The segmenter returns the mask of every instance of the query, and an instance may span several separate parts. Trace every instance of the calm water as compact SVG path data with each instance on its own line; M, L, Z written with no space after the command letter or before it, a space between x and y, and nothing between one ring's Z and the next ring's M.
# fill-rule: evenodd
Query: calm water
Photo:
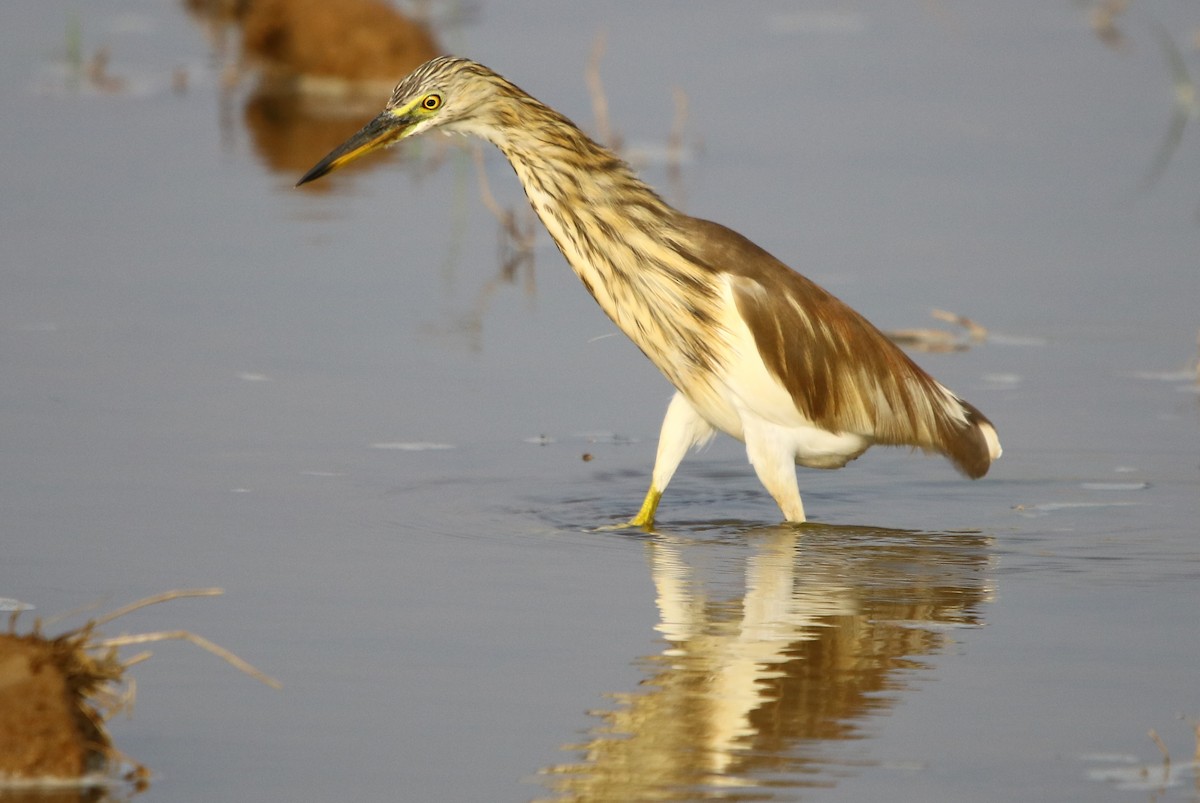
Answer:
M290 188L301 172L369 115L333 122L220 87L219 62L203 29L174 2L12 3L0 10L5 186L0 196L0 544L0 593L54 615L100 599L107 608L170 588L221 585L223 599L182 601L134 614L111 630L190 629L227 646L286 684L275 693L186 644L162 645L137 669L138 709L112 725L119 747L157 773L145 800L325 800L1197 800L1193 726L1200 712L1196 615L1200 601L1200 398L1185 376L1200 327L1200 122L1177 106L1161 24L1199 77L1200 59L1189 44L1200 16L1188 3L1137 3L1119 22L1123 43L1109 47L1092 32L1082 2L688 5L601 3L482 3L472 15L433 3L445 46L489 64L583 124L592 120L584 66L597 33L608 32L603 71L612 123L649 180L692 213L731 224L889 328L936 326L930 308L952 309L990 327L992 339L967 351L917 358L996 421L1007 451L985 481L965 482L943 461L876 449L843 472L801 472L811 526L784 530L737 444L724 440L686 461L664 500L657 535L593 531L634 512L647 482L668 386L608 323L539 231L533 263L504 276L505 249L479 193L469 151L432 139L303 192ZM72 74L67 57L76 29L83 56L108 47L110 92ZM681 178L674 182L663 156L679 87L688 99ZM501 204L522 203L510 169L490 151L485 172ZM1172 754L1166 772L1150 728Z

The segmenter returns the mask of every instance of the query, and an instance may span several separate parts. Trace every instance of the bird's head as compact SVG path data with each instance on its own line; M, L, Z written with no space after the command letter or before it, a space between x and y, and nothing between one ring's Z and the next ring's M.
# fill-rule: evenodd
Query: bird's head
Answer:
M360 130L322 159L297 182L299 186L333 171L366 154L432 128L458 133L487 135L489 100L498 96L497 90L509 84L485 67L469 60L447 56L431 60L415 70L398 84L383 111Z

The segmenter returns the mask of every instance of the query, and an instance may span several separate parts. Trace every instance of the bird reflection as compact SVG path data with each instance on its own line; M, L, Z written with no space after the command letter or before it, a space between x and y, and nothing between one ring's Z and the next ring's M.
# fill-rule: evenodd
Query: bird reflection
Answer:
M948 627L980 625L979 607L990 596L985 574L990 538L978 534L906 533L871 529L806 526L757 530L732 540L699 540L659 535L646 544L665 646L661 653L644 659L647 674L640 692L614 694L615 708L601 713L585 744L566 746L582 758L543 770L557 800L598 801L712 799L772 799L800 786L830 786L863 761L835 748L838 743L863 737L869 721L900 703L913 670L923 668L920 658L942 650Z

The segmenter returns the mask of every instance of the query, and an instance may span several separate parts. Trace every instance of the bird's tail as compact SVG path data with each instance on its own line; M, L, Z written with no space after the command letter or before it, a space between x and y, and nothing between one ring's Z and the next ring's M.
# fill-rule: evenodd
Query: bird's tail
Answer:
M973 405L954 397L955 402L961 406L963 418L959 420L947 420L941 428L939 449L964 474L974 480L986 474L992 462L1001 456L1002 449L996 430L989 420Z

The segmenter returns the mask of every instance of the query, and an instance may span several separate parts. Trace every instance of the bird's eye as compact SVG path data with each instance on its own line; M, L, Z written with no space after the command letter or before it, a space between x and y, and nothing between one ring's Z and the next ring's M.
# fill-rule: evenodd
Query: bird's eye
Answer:
M442 99L440 95L434 94L430 94L423 99L421 104L424 109L428 111L432 111L438 109L442 104Z

